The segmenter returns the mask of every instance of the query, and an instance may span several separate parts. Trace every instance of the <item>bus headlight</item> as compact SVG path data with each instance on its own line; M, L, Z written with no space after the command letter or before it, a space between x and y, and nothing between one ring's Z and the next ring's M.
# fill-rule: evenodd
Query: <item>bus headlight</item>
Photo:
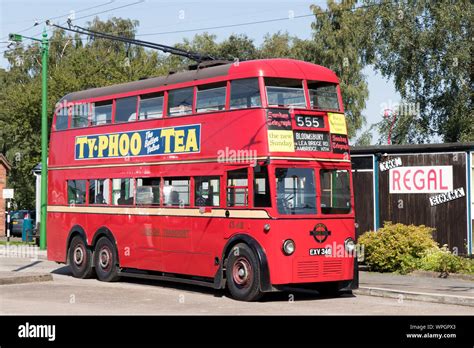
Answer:
M355 243L353 239L351 238L347 238L344 243L345 247L345 250L350 253L354 252L355 248Z
M285 255L290 255L294 253L295 249L295 244L293 240L289 239L288 239L283 242L283 247L282 249Z

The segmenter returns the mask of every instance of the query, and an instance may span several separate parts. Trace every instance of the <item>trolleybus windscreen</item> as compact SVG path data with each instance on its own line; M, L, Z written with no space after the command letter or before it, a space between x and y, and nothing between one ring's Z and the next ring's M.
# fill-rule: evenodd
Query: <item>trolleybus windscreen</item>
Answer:
M288 79L276 78L266 78L265 80L268 102L269 106L288 107L294 106L295 107L306 107L303 85L301 80Z
M275 171L276 179L277 201L278 212L281 214L316 214L316 194L314 174L314 170L307 168L277 168Z
M339 104L338 99L337 88L336 84L327 83L321 82L312 82L308 81L308 87L311 105L311 108L315 109L332 110L339 110Z

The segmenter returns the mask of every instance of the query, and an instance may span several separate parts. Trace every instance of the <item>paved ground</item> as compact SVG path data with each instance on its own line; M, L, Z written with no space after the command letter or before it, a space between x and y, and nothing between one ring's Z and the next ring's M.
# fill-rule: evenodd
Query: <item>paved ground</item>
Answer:
M223 292L199 287L154 281L146 281L129 279L116 283L104 283L93 279L85 280L76 279L71 276L67 267L39 259L34 261L16 258L1 258L0 263L0 271L15 270L19 273L36 273L53 272L54 281L50 281L0 286L0 314L151 314L207 314L242 315L246 314L259 315L277 314L290 315L370 314L381 315L441 315L445 314L462 315L473 315L474 311L472 307L449 305L357 295L345 295L339 298L327 299L321 297L316 293L276 293L267 295L262 302L254 303L247 303L235 301L225 296Z
M387 288L413 292L419 292L437 294L462 296L474 298L474 281L450 278L436 278L417 276L407 276L396 274L386 273L386 274L367 272L360 272L360 285L381 288Z

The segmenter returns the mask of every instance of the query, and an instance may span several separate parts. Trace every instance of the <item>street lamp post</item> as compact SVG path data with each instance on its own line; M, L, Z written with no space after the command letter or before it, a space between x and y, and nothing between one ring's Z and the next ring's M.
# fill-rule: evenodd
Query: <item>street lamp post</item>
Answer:
M47 169L48 147L48 126L47 107L48 103L47 96L48 59L49 49L49 41L47 37L46 27L43 31L41 40L34 38L17 34L10 34L9 36L10 40L19 43L24 38L39 42L41 43L42 55L42 105L41 128L41 204L40 237L40 250L46 250L46 229L47 207Z

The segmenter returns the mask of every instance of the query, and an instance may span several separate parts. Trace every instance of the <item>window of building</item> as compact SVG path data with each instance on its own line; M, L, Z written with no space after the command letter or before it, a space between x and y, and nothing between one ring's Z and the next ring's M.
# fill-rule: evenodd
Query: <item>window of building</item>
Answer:
M140 97L139 112L139 120L144 120L148 119L161 118L163 117L163 106L164 96L162 92L160 93L155 93L143 95Z
M275 168L277 199L277 206L279 214L316 214L316 191L314 173L314 169L304 168Z
M223 110L225 109L226 89L226 82L221 82L223 83L218 83L199 86L197 88L197 101L196 112L209 112Z
M113 188L112 195L113 205L133 205L134 187L134 179L124 178L126 179L113 179L112 184L112 190Z
M89 104L76 104L72 106L71 105L72 123L72 128L80 128L87 127L89 124Z
M296 107L305 108L306 104L303 85L302 80L279 78L265 78L266 91L269 106L288 107Z
M231 81L230 109L237 109L255 107L261 107L261 102L258 78L250 78L248 79L242 79Z
M164 201L167 206L189 206L190 202L190 179L186 177L179 177L177 178L165 178L164 181L163 193L164 197Z
M339 105L337 89L337 85L332 83L321 82L313 81L308 81L308 86L311 108L317 109L332 110L339 110Z
M97 125L108 124L112 122L112 101L105 101L103 102L97 102L93 104L92 109L92 114L91 125L93 126Z
M220 183L218 177L197 177L194 179L195 195L195 206L211 206L216 207L220 205L220 192L219 187Z
M89 204L110 204L110 179L93 179L89 181Z
M349 171L345 170L320 170L321 194L321 211L325 214L340 214L349 213L351 209L350 184Z
M140 178L136 180L137 185L136 198L136 205L160 205L160 178Z
M173 90L168 91L168 116L180 116L192 113L194 87L190 87L188 88L179 89Z
M255 166L254 169L254 185L253 189L254 193L254 207L271 207L271 199L269 186L268 169L266 166Z
M68 108L64 107L63 107L59 109L58 108L56 115L56 130L64 130L68 128L68 123L69 117L68 112Z
M248 175L247 168L241 168L243 169L232 170L227 173L227 206L232 207L244 207L248 206Z
M136 118L137 106L137 97L133 97L121 98L116 100L115 123L119 123L136 121L137 117Z
M71 204L85 204L86 200L86 180L69 180L67 181L68 193L68 203Z

